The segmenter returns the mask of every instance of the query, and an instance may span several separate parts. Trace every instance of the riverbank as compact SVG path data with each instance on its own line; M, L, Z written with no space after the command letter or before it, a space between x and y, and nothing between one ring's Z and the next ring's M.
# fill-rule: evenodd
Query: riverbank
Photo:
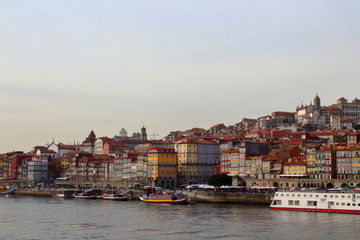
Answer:
M226 203L249 204L259 204L270 205L271 201L272 194L262 193L249 193L227 192L200 191L194 191L190 192L186 192L190 199L198 203ZM62 190L47 190L25 189L17 189L14 193L15 195L24 196L49 197L55 197L59 194L65 192ZM138 196L141 195L141 191L132 191L131 199L138 199ZM67 190L72 192L76 192L73 190Z
M191 191L193 192L189 192L185 193L190 197L190 199L196 201L194 202L199 202L222 203L233 203L254 204L263 204L270 205L273 194L263 193L248 193L228 192L224 192L202 191Z

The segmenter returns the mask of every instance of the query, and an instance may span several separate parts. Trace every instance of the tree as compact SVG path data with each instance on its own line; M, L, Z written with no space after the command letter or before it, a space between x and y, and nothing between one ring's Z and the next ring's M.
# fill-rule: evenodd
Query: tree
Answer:
M223 185L232 185L232 178L226 174L222 173L223 174L215 174L207 178L207 183L216 187L219 187Z

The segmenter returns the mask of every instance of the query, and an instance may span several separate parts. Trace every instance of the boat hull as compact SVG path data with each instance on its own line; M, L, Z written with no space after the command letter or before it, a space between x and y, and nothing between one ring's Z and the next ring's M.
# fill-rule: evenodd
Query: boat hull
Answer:
M179 199L175 200L159 199L147 199L140 197L139 197L141 201L149 203L154 203L171 204L186 204L190 201L189 200L188 198Z
M360 214L360 210L353 210L335 209L320 209L302 208L297 208L279 207L268 207L272 210L280 210L293 211L297 211L314 212L319 212L336 213L341 213L356 214Z

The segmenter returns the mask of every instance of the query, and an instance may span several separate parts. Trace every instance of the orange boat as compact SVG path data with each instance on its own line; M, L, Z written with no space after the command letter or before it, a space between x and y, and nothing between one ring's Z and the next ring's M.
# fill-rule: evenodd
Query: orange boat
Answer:
M149 203L155 203L174 204L188 204L189 202L189 198L187 197L183 197L175 195L161 194L148 195L144 194L145 195L139 196L139 197L141 201Z

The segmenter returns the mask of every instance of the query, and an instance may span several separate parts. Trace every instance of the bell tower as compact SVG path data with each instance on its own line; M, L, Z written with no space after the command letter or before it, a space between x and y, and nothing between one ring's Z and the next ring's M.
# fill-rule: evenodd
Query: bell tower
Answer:
M319 111L321 107L321 102L319 97L317 93L314 99L314 109Z
M143 126L141 129L141 140L145 142L147 141L147 137L146 128Z

